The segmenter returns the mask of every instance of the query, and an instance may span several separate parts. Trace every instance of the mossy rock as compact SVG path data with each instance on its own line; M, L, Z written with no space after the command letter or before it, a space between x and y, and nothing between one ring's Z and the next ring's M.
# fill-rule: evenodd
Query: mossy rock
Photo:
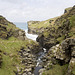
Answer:
M46 71L43 73L41 74L44 75L65 75L67 71L68 67L68 64L62 66L58 65L54 65L53 68L49 69L51 70Z

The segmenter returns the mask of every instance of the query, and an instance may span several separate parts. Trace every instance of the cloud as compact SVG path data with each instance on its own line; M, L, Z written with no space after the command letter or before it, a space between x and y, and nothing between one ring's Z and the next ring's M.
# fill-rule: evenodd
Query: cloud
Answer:
M8 20L13 21L18 21L22 22L30 20L44 20L54 17L58 16L62 14L63 14L64 10L66 7L70 7L74 5L75 3L75 1L73 0L67 0L69 1L61 0L0 0L0 14L6 17Z

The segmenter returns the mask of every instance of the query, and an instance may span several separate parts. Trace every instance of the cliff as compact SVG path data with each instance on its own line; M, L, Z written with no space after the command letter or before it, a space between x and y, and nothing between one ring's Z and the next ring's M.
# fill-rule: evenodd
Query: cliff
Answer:
M42 58L43 64L42 64L44 68L39 71L40 73L40 75L75 75L75 7L74 5L71 9L55 20L54 24L50 26L46 29L45 29L43 33L38 36L37 40L40 44L42 46L48 50L47 54Z
M75 22L74 24L75 18L75 5L70 11L64 14L60 17L55 20L54 24L50 25L47 29L45 29L43 33L38 36L37 40L40 44L41 45L46 48L48 49L53 46L60 43L61 42L65 39L67 38L71 38L71 37L75 38Z
M0 38L5 39L7 39L12 36L22 40L25 40L26 39L25 34L26 33L22 30L18 28L12 23L8 21L2 16L0 16Z
M28 23L28 33L33 34L40 34L41 33L51 25L52 25L57 18L56 16L55 18L49 19L45 21L40 21L42 22L38 21L32 21L32 24L30 20Z
M65 10L64 14L59 17L51 19L44 21L34 24L30 24L29 28L30 32L34 34L34 33L39 35L37 39L37 43L38 41L39 43L42 47L47 49L47 52L45 56L43 56L42 61L43 61L42 64L43 68L42 69L41 68L39 72L40 74L38 75L75 75L75 6L73 6L73 7L65 9Z
M42 50L42 49L39 45L38 43L28 39L27 38L25 35L25 32L22 30L18 28L12 23L8 21L2 16L0 16L0 75L32 75L33 73L34 68L36 65L36 61L38 52Z
M60 43L62 44L57 44L56 46L52 46L49 50L47 54L43 57L42 62L43 60L43 64L42 64L44 68L45 69L43 69L39 71L40 73L40 75L75 75L75 39L73 38L69 38L67 39L62 42Z

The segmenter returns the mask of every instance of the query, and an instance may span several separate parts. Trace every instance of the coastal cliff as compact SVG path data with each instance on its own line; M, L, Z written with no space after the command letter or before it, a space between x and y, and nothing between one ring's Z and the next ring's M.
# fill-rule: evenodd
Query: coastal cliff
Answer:
M56 16L55 18L49 19L45 21L29 21L28 24L28 33L33 34L38 34L39 35L40 34L51 25L54 23L57 18Z
M63 15L56 19L56 20L53 25L52 25L45 30L44 31L43 33L38 36L37 40L41 46L42 46L48 50L48 53L42 58L43 64L42 64L44 68L39 71L40 73L40 75L75 75L75 6L73 6L70 10L64 13Z
M71 38L71 37L75 38L75 23L74 25L75 17L75 5L70 11L64 14L55 20L54 24L49 26L47 29L45 29L43 33L38 36L37 40L40 44L41 45L46 48L48 49L53 46L60 43L61 42L65 39L67 38Z
M66 8L64 14L58 17L44 21L42 21L38 23L30 24L29 28L29 32L31 32L33 34L38 34L37 41L38 43L39 41L40 46L41 46L47 50L47 52L43 58L41 58L42 62L42 64L41 64L43 68L39 70L39 75L75 75L75 6L68 8Z
M7 39L12 36L17 38L21 40L25 40L26 39L25 34L25 32L17 27L11 22L7 21L3 16L0 16L0 38Z
M25 36L25 31L22 30L18 28L12 23L8 21L2 16L0 16L0 75L33 75L33 71L36 65L36 61L38 52L42 50L42 49L37 42L30 40Z
M35 41L33 41L27 38L24 31L18 28L12 23L8 21L2 16L0 16L0 75L30 75L34 75L34 70L36 66L37 62L37 59L42 51L45 49L46 51L43 57L39 59L43 60L42 61L42 63L40 64L42 67L43 68L39 70L39 75L75 75L75 6L73 6L73 7L65 9L65 11L63 15L58 17L53 18L45 21L29 21L28 24L28 32L32 34L38 34L37 42Z

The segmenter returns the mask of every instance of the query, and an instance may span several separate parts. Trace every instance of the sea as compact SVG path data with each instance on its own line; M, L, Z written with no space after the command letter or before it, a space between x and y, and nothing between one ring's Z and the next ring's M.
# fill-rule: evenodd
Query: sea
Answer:
M16 26L17 27L25 31L25 33L26 37L32 40L36 41L36 37L37 39L38 35L29 34L28 31L28 26L27 22L13 22Z

